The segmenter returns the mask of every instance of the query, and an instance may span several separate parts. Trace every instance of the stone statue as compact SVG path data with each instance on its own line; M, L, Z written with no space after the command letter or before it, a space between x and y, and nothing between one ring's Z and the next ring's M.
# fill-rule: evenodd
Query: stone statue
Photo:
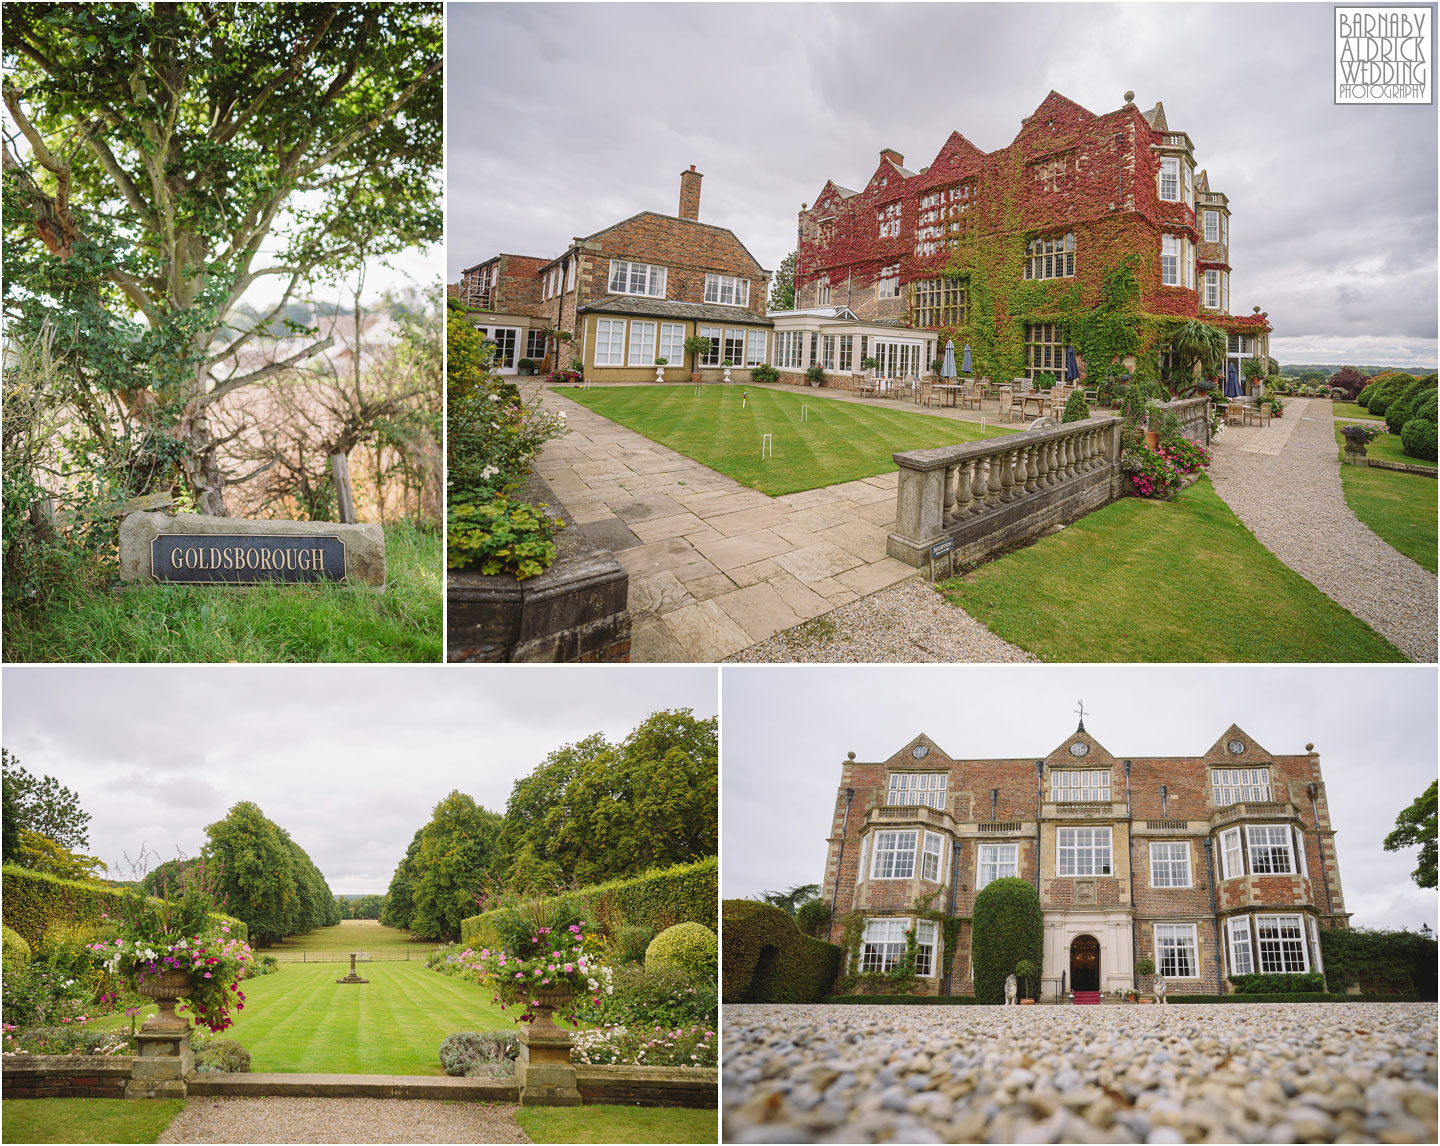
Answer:
M1166 981L1162 975L1156 974L1153 979L1153 989L1157 1004L1166 1004L1166 998L1167 986Z
M1017 979L1016 975L1012 974L1006 977L1005 986L1005 1006L1016 1005L1017 993Z

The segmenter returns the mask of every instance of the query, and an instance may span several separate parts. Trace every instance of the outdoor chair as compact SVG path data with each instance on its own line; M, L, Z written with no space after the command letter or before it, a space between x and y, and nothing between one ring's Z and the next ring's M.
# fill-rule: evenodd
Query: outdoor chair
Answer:
M1023 420L1024 416L1021 404L1015 402L1015 396L1007 387L1001 387L1000 404L997 416L1002 416L1008 421L1019 419Z
M1240 403L1233 401L1227 404L1226 413L1226 425L1243 425L1245 421L1244 408Z
M1262 425L1266 424L1272 417L1272 402L1261 402L1258 407L1247 408L1245 412L1247 420L1252 420Z
M982 408L982 404L984 389L981 384L975 383L959 393L959 403L962 408L973 406L977 411Z

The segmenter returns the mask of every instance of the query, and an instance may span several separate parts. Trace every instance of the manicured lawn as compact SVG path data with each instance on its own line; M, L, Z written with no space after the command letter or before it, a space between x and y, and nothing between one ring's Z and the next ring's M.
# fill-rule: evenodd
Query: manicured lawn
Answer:
M58 575L41 606L7 609L4 620L4 657L10 661L275 662L358 662L437 661L442 660L442 542L438 531L422 531L404 523L386 527L387 584L383 590L333 585L227 587L158 585L119 589L72 572Z
M438 945L435 941L414 939L408 932L369 920L346 920L335 926L319 928L309 934L292 937L260 950L260 954L287 956L293 953L337 953L362 952L387 955L405 953L420 960Z
M614 387L564 390L565 395L604 416L762 492L776 496L895 471L893 452L969 442L1014 431L990 425L983 432L977 424L919 414L902 404L880 406L839 401L809 394L736 387L706 386L696 396L691 386ZM761 460L762 434L772 433L773 457ZM808 406L808 421L802 421L802 406Z
M3 1101L3 1142L8 1143L154 1143L185 1105L184 1099L163 1100L92 1098L50 1098L46 1099L11 1099Z
M717 1111L713 1109L659 1108L606 1105L588 1105L580 1108L526 1107L517 1110L516 1121L533 1141L539 1143L713 1143L718 1141L719 1133Z
M244 982L245 1007L225 1036L238 1040L251 1052L253 1072L443 1075L437 1048L446 1036L461 1030L517 1029L509 1015L490 1002L491 990L428 970L421 963L387 962L360 965L358 969L368 984L340 985L335 982L349 967L336 963L318 965L284 964L279 972ZM129 1025L122 1014L93 1025L100 1027Z
M1333 415L1336 419L1373 419L1374 417L1368 410L1354 403L1339 401L1332 401Z
M1433 573L1437 572L1437 546L1440 542L1437 532L1437 511L1440 507L1440 491L1435 480L1428 477L1375 468L1341 465L1341 477L1345 499L1357 518L1390 545ZM1411 458L1399 452L1399 444L1393 435L1385 434L1367 446L1367 453L1390 460L1401 460L1434 467L1436 463ZM1337 424L1336 439L1343 446L1343 441Z
M1403 453L1403 444L1399 436L1385 432L1366 445L1367 456L1396 463L1417 465L1429 468L1436 468L1437 461L1412 457ZM1335 425L1335 436L1337 445L1343 458L1343 437L1341 433L1341 427L1349 422L1337 421Z
M1060 532L941 585L944 594L1005 639L1048 661L1213 662L1404 661L1398 650L1287 567L1261 545L1203 479L1170 503L1126 497L1079 520Z

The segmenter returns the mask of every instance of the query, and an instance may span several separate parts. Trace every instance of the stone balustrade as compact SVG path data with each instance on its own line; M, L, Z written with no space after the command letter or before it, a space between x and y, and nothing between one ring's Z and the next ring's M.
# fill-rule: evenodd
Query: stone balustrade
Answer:
M1210 444L1210 398L1202 396L1175 400L1152 407L1151 411L1174 412L1180 420L1182 434L1193 443L1208 448ZM1153 415L1149 428L1158 429L1158 415Z
M888 539L888 555L918 568L928 567L934 547L950 540L956 564L972 561L1034 537L1053 526L1070 521L1121 496L1124 481L1119 467L1121 418L1105 417L1031 430L962 445L896 453L892 456L899 468L896 526Z
M1299 809L1290 802L1260 801L1247 801L1224 806L1211 814L1210 821L1211 828L1216 828L1240 820L1254 818L1283 819L1292 820L1303 823Z

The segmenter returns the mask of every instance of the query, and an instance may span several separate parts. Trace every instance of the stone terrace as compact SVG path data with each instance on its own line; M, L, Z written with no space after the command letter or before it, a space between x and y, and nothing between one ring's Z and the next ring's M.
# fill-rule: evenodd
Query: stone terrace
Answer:
M629 606L633 624L632 661L712 662L915 574L915 570L886 556L886 539L893 523L898 475L893 473L779 497L769 497L570 401L553 389L544 393L546 404L566 414L571 433L546 445L534 464L594 543L611 549L630 574Z

